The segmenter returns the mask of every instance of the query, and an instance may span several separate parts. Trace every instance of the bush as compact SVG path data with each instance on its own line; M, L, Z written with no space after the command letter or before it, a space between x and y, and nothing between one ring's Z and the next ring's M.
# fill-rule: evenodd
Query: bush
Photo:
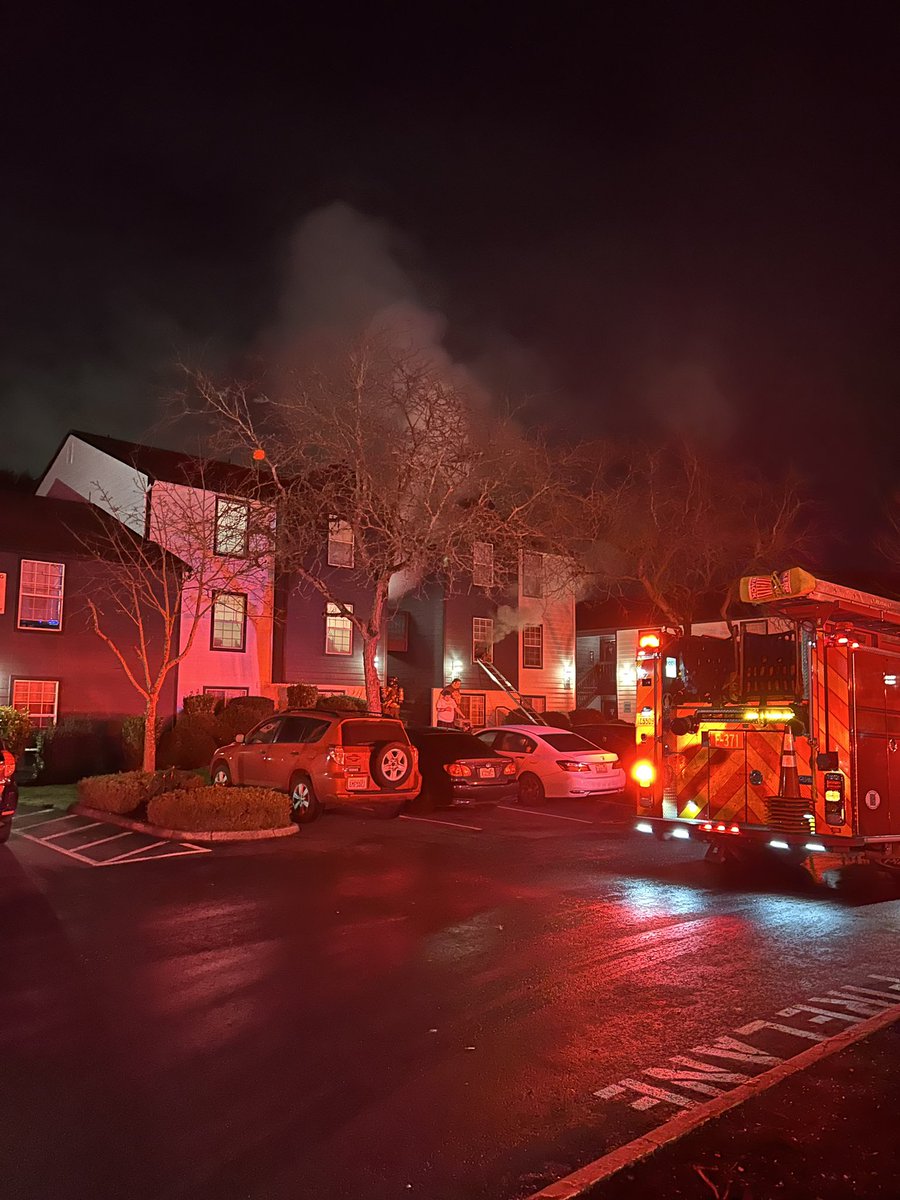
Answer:
M206 716L210 721L214 720L222 702L215 695L204 693L186 695L183 700L183 714L202 718Z
M549 710L542 714L544 721L551 726L567 730L571 728L570 717L568 713L558 710Z
M17 759L21 758L30 739L33 729L33 723L28 715L15 708L0 705L0 736L7 748Z
M148 821L158 826L187 832L242 831L281 828L291 824L290 800L286 794L260 788L204 786L188 791L176 791L150 799L148 806Z
M121 733L123 753L123 763L126 769L135 770L139 769L143 763L144 734L146 719L144 715L132 715L124 718L122 722ZM165 723L163 718L156 718L156 744L159 745Z
M274 711L276 705L272 699L264 697L249 697L237 697L227 703L217 721L217 739L219 746L231 742L237 733L247 733L257 724Z
M608 720L599 709L591 708L576 708L570 715L571 724L575 725L582 724L602 724L607 722Z
M302 683L298 683L287 686L287 708L311 709L316 706L319 694L316 686Z
M342 712L359 712L364 713L369 710L365 698L349 695L337 695L333 696L320 696L314 706L320 710Z
M150 773L137 771L88 777L79 781L77 788L78 802L90 807L116 814L132 813L153 798L177 789L183 792L200 788L205 784L202 778L190 772L170 770Z
M216 749L224 740L218 722L206 715L198 715L182 712L170 729L166 730L160 740L158 757L159 765L164 768L173 767L184 770L208 766Z
M124 764L124 750L113 723L107 720L83 716L67 716L44 731L41 741L41 763L40 777L41 783L54 784L71 783L88 775L109 773L121 769Z

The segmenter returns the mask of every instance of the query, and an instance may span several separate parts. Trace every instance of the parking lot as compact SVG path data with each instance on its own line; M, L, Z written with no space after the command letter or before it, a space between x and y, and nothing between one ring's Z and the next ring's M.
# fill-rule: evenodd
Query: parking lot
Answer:
M54 809L25 809L14 818L12 840L30 843L70 861L88 867L116 866L208 852L208 848L187 842L174 842L157 838L144 833L123 829L118 825L77 815L60 814Z

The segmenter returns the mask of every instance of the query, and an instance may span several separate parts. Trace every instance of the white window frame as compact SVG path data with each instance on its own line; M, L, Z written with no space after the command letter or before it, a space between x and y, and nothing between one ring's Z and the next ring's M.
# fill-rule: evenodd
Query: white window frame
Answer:
M494 637L494 623L493 618L477 617L472 617L472 663L479 661L476 655L476 646L487 644L488 652L482 657L482 661L493 663ZM479 632L485 635L479 637Z
M523 551L522 558L522 597L537 598L542 598L544 594L544 554L537 552ZM527 566L531 559L531 569ZM528 582L537 579L536 583ZM535 563L538 569L534 570Z
M473 582L475 586L490 588L494 586L494 548L492 543L481 541L476 541L473 546Z
M332 567L351 569L355 564L355 541L352 528L348 522L334 518L329 520L327 555L328 565Z
M326 604L325 617L325 646L324 651L326 655L343 657L352 656L354 649L354 629L352 621L341 610L341 606L329 600ZM345 631L347 635L347 649L333 648L333 635L338 634L343 642ZM342 602L342 607L349 612L353 612L353 604Z
M544 665L544 639L543 634L544 628L542 624L524 625L522 631L522 669L533 669L542 670ZM527 661L529 651L534 652L536 649L538 661ZM537 634L537 639L534 638L535 630ZM529 643L529 633L532 639Z
M250 506L249 502L216 495L215 506L214 535L213 553L218 557L245 559L249 553L249 528ZM242 524L243 528L240 549L222 548L222 542L234 538ZM242 521L233 521L240 510L242 514Z
M58 715L59 685L59 680L14 678L11 684L11 707L27 712L36 728L45 728L56 723ZM28 700L23 700L17 697L17 689L23 686L27 687L52 688L52 713L42 713L35 716L29 705ZM40 708L48 704L46 699L42 698L39 703Z
M232 699L249 696L249 687L227 686L220 687L205 685L202 689L203 694L212 696L226 703Z
M40 560L23 559L20 563L19 587L17 617L17 626L18 630L59 633L62 629L65 587L65 564ZM25 597L35 600L58 601L58 619L56 625L46 624L34 624L23 621L22 610ZM43 580L43 590L37 581L31 580L31 590L25 591L26 567L37 567L58 568L58 593L50 588Z
M462 692L459 698L459 705L462 716L474 727L480 727L486 725L486 693L468 693ZM473 716L473 709L476 714Z
M248 597L246 593L221 590L215 593L210 613L210 650L214 652L241 653L246 651L248 615ZM217 611L221 601L242 600L242 604L240 645L235 646L216 644ZM226 603L225 607L233 613L236 609ZM226 624L235 625L235 620L229 620Z
M520 693L522 701L528 704L535 713L541 714L546 712L546 696L542 695L527 695Z

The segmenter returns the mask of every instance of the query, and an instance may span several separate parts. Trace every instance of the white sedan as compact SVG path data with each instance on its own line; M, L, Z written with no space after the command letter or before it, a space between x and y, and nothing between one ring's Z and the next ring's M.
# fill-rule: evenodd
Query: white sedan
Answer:
M619 767L617 754L601 749L572 731L528 724L485 728L475 735L495 752L516 761L520 804L538 804L545 798L562 798L606 795L622 793L626 782L625 771Z

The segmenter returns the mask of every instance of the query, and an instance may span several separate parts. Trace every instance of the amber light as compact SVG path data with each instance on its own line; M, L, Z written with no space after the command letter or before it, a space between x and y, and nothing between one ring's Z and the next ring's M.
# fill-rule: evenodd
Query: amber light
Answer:
M659 634L653 633L646 633L639 636L639 647L643 649L658 649L661 643Z
M252 457L254 461L261 461L265 460L266 456L265 451L261 448L255 448L252 453Z
M652 785L656 778L656 769L652 762L648 760L640 760L635 762L631 769L631 775L633 780L642 788L648 788Z

